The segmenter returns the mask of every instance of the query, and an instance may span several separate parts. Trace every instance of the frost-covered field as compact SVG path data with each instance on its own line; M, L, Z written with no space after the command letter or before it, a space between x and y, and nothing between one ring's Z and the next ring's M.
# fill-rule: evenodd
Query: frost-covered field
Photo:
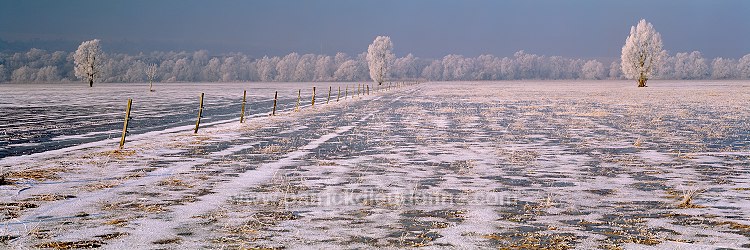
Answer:
M708 248L750 248L750 82L649 82L649 88L635 88L632 81L553 82L425 83L313 108L307 107L297 113L286 111L275 117L256 116L247 123L218 123L195 134L186 129L172 133L155 133L131 139L123 151L114 151L116 143L88 143L74 149L0 159L0 165L9 178L1 187L0 243L7 247L72 247L99 246L118 249L147 248L389 248L405 247L504 248ZM242 87L228 84L216 94L231 100ZM181 102L192 119L194 93ZM120 97L111 117L121 117ZM124 96L112 86L113 95Z
M130 133L134 135L150 132L171 131L177 127L188 126L195 123L200 93L205 92L203 120L204 126L219 124L239 117L243 90L247 90L247 116L267 115L271 110L275 91L279 91L278 110L288 110L296 104L298 89L302 91L303 96L310 97L314 85L318 86L317 98L327 98L329 85L335 88L342 86L342 96L347 84L352 87L354 83L218 83L172 84L156 84L154 92L148 92L148 84L99 84L94 88L89 88L85 83L40 85L8 84L0 86L0 130L0 158L42 152L105 139L121 137L125 108L128 98L134 98L131 114ZM307 98L301 100L301 105L309 105L311 100Z

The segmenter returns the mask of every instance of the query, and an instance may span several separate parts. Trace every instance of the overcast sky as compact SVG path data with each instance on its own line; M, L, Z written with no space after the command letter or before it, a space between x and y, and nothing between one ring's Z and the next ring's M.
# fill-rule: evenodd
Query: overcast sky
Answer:
M342 0L196 1L189 0L71 1L43 0L26 1L0 0L0 39L10 41L34 39L79 41L97 38L102 39L105 51L108 43L121 45L116 50L140 51L208 49L211 53L243 52L252 56L281 55L291 52L333 54L338 51L354 54L363 52L378 34L392 37L398 57L410 52L422 58L438 58L448 54L512 56L515 51L524 50L530 53L586 58L617 58L631 26L644 17L663 35L664 47L671 53L698 50L710 58L718 56L735 58L750 53L750 0L676 0L672 1L644 0L610 1L606 0L574 1L553 0L541 1L520 0L516 1L377 0L369 1Z

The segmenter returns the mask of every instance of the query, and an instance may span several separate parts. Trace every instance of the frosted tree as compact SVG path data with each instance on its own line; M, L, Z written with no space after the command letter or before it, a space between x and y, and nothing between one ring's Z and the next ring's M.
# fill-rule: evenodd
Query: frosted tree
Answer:
M57 81L61 80L56 66L45 66L41 68L36 72L35 81L35 82L39 82L48 83Z
M737 68L738 77L742 79L750 79L750 54L748 54L740 58L738 63ZM2 78L0 78L1 82Z
M338 81L355 81L359 78L360 72L360 68L356 60L349 60L343 63L342 63L340 67L335 71L334 75L334 79Z
M338 69L343 63L351 59L350 58L346 53L341 52L337 52L334 58L334 71Z
M392 51L394 47L389 36L378 36L368 48L366 58L369 68L370 78L379 85L382 83L395 59L395 56Z
M37 70L32 68L28 66L23 66L13 71L11 77L11 81L17 83L29 83L34 81L36 77Z
M492 55L488 55L481 55L475 60L476 68L477 72L472 75L476 75L476 80L493 80L500 79L501 73L501 68L502 60Z
M315 81L329 81L333 79L333 75L335 72L335 68L334 60L329 56L319 56L316 61L315 70L315 75L314 77Z
M612 79L620 79L622 74L621 69L620 62L618 61L613 61L610 65L609 74L609 78Z
M517 73L519 78L524 79L532 79L541 78L540 70L542 63L545 59L545 57L534 54L529 54L522 50L515 53L514 54ZM568 64L567 67L571 67Z
M311 54L306 54L301 56L296 66L294 74L293 80L298 81L310 81L314 79L315 69L316 64L315 59L315 55Z
M277 81L291 81L294 79L294 75L299 61L299 57L298 53L294 52L285 56L278 62L276 66L276 70L278 74L276 78Z
M474 70L474 61L470 58L466 58L460 55L455 55L451 54L444 57L442 61L443 69L443 80L471 80L471 74Z
M153 64L148 65L145 70L146 75L149 81L149 91L151 92L155 91L153 89L153 82L157 74L157 69L158 69L157 65L152 63Z
M277 57L270 58L267 55L257 61L257 69L260 80L264 82L268 82L273 81L276 77L277 73L276 69L276 65L280 59Z
M74 68L76 76L88 82L91 88L96 78L98 78L101 71L103 53L99 44L100 40L94 39L95 40L85 41L79 46L74 55L74 60L75 64Z
M719 57L713 60L712 65L712 70L711 77L714 79L730 79L734 77L735 69L737 68L734 61L731 59L727 59Z
M699 51L694 51L690 53L677 53L674 58L673 77L677 79L702 79L708 75L708 67L704 59Z
M630 79L635 79L638 83L638 87L646 87L646 82L652 75L655 68L659 65L664 53L662 47L662 42L660 34L654 29L652 24L647 22L642 18L637 25L631 27L630 34L626 39L625 44L622 49L621 60L621 65L624 76Z
M0 64L0 82L4 82L5 81L7 77L6 74L6 70L4 65Z
M604 79L605 75L605 69L603 64L602 63L595 60L589 60L583 65L582 70L582 77L585 79L595 80L599 80Z
M204 80L209 81L219 81L221 78L221 67L222 63L220 59L218 58L211 58L208 62L208 63L204 68L202 72L202 73ZM164 66L164 64L161 65Z
M393 69L392 68L393 73L391 75L396 78L409 79L416 79L419 75L420 71L419 66L417 60L419 59L410 53L405 57L396 59L394 62Z
M233 56L225 57L220 67L220 75L221 81L226 82L233 82L239 80L239 60Z
M430 63L431 64L424 68L422 72L422 77L431 80L435 81L442 80L443 70L442 60L435 60Z
M502 60L501 65L501 72L503 79L508 79L508 80L517 78L516 77L517 68L516 66L513 59L506 57L505 56Z

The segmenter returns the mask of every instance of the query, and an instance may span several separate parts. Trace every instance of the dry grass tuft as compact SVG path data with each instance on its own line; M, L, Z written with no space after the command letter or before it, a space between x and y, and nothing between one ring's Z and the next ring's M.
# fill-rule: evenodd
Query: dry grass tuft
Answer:
M154 241L151 243L159 245L173 244L177 244L181 242L181 239L179 238L166 238L168 239L163 239Z
M133 207L141 211L149 213L160 213L166 211L166 210L163 205L157 204L147 204L139 203L133 206Z
M678 203L677 207L680 208L702 208L705 206L697 205L692 203L694 198L702 191L698 189L690 189L688 190L684 190L681 197L681 201Z
M159 186L163 186L178 187L193 188L194 186L189 184L182 180L175 177L171 177L163 180L162 180L156 184Z
M120 232L116 232L112 233L94 236L97 238L99 238L103 240L109 240L123 237L129 235L128 233Z
M277 145L269 145L259 149L259 152L262 154L270 154L277 153L282 151L282 147Z
M83 190L90 192L103 189L110 188L114 187L121 184L121 182L119 181L103 181L95 183L94 183L87 185L83 187Z
M55 201L68 199L77 197L73 195L49 194L37 194L23 200L24 201Z
M13 179L26 179L38 181L51 180L59 179L58 173L64 172L68 171L61 167L49 167L51 168L37 169L29 169L18 171L13 171L8 173L4 175L6 181Z
M4 211L0 213L0 220L3 220L11 218L16 218L20 216L24 210L38 207L38 205L33 203L27 202L11 202L7 203L0 203L0 211Z
M128 224L128 220L124 219L113 219L111 220L106 221L102 224L106 225L119 226L124 226Z
M641 147L643 142L641 138L637 138L634 143L634 145L633 143L634 147Z
M339 165L335 162L331 161L318 161L318 166L336 166Z
M106 157L113 158L119 160L123 160L127 158L136 154L135 150L122 149L118 149L114 150L106 151L101 152L93 153L89 155L83 157L83 158L102 157Z
M96 240L83 240L81 241L58 241L50 242L39 244L34 247L38 248L42 248L63 249L70 249L93 248L97 248L101 247L104 243L100 241Z

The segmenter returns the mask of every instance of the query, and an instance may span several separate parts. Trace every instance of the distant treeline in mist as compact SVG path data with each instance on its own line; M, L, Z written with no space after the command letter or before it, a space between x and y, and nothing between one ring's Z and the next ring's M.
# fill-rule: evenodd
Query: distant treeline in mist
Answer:
M133 54L106 53L97 82L147 82L145 71L149 65L156 65L157 71L156 82L234 82L249 81L282 82L343 81L369 81L369 74L365 54L351 55L339 52L334 56L292 53L282 57L269 57L253 58L241 53L232 53L212 56L206 49L192 52L158 52ZM511 57L499 57L491 55L481 55L477 57L466 57L459 55L448 55L440 59L422 59L409 54L395 60L388 74L391 80L419 79L436 81L473 80L572 79L622 79L619 61L609 62L539 55L518 51ZM23 52L0 53L0 82L29 83L50 83L72 81L80 81L74 74L73 52L31 49ZM738 59L717 58L710 60L704 58L699 51L668 55L658 68L656 75L658 79L750 79L750 53Z

